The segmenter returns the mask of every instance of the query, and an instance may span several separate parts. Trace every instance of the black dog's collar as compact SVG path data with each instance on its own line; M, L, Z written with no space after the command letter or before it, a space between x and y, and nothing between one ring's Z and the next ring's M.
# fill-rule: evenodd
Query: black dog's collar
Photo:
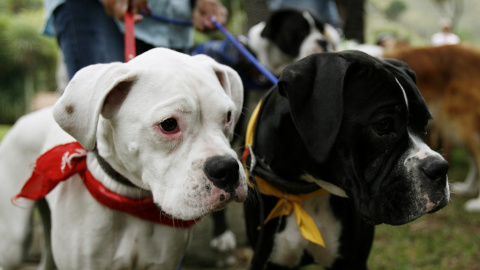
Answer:
M314 192L322 188L315 183L311 183L302 181L289 181L275 174L263 160L257 156L255 156L254 149L255 134L258 117L262 114L262 103L271 96L272 91L271 89L258 104L251 116L247 129L245 149L242 158L244 163L251 176L256 175L264 179L268 179L268 181L271 185L280 190L286 191L290 194L304 194Z
M293 185L289 185L289 181L279 177L269 170L266 164L256 158L253 152L253 144L254 130L261 106L262 101L260 101L253 113L247 128L245 151L242 158L249 181L249 185L253 188L258 190L262 194L269 196L273 196L278 198L277 203L262 224L268 223L272 219L284 216L288 216L293 213L300 231L304 238L313 243L325 247L325 242L315 222L308 212L303 209L302 205L303 201L313 197L323 195L329 193L325 190L321 189L317 186L305 192L301 192L298 194L293 194L291 188L299 192L296 181ZM261 224L260 229L264 226Z
M132 183L132 182L116 171L111 166L105 159L99 155L98 150L96 147L92 152L94 153L100 166L106 174L119 183L130 187L138 187Z

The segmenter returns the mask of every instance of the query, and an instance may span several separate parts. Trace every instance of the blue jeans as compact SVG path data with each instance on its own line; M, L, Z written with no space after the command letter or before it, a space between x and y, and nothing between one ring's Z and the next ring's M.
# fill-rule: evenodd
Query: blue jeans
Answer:
M67 0L64 4L58 7L54 12L54 21L57 38L60 47L63 53L69 77L70 80L78 70L88 65L100 63L108 63L118 61L124 62L124 42L123 35L116 24L113 19L106 14L102 5L98 0Z

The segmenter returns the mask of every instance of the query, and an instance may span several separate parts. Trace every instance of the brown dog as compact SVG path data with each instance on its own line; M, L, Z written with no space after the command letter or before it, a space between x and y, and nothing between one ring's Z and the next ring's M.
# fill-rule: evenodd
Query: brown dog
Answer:
M463 145L468 148L474 160L471 171L464 183L459 183L452 186L453 192L464 194L475 194L479 191L480 181L477 168L480 168L480 126L479 122L480 116L480 49L465 45L448 45L438 47L408 48L386 53L384 57L397 59L406 62L416 74L418 87L426 101L434 118L433 125L431 131L445 141ZM480 195L477 199L471 200L466 204L466 209L470 211L480 211Z

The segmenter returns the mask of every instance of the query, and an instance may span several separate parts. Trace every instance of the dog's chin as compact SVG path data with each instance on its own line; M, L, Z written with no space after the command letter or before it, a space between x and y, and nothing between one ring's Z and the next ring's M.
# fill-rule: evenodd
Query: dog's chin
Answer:
M433 202L428 195L425 192L423 198L418 197L415 201L404 196L405 200L398 199L396 203L389 200L379 200L365 204L360 207L360 213L366 222L376 225L381 224L385 224L397 226L406 224L419 218L426 214L434 213L447 205L449 200L448 193L438 196ZM395 197L394 195L389 197Z
M165 211L162 207L157 205L157 207L163 216L164 216L171 219L177 220L181 220L186 221L195 220L199 219L203 217L209 213L213 211L207 211L187 213L172 213L169 211Z
M167 209L157 204L157 207L162 214L171 219L184 220L186 221L199 219L213 212L221 210L227 207L228 204L234 201L237 202L242 202L246 199L236 196L232 196L234 197L226 198L223 200L212 203L205 204L200 207L196 209L190 209L190 211L187 210L188 207L180 207L179 211L175 211Z
M388 213L369 213L361 212L362 217L364 221L370 224L375 225L385 224L394 226L403 225L413 221L419 218L427 213L426 211L410 211L406 212L400 211Z

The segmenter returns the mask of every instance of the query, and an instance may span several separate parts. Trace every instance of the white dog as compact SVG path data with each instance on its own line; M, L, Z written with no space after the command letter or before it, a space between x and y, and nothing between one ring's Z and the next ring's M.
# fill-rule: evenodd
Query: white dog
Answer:
M153 49L124 64L118 63L92 65L79 71L69 84L64 94L52 109L45 109L26 116L18 121L0 145L0 265L5 269L15 268L21 263L29 237L32 209L12 206L10 199L23 190L14 200L19 204L29 201L28 193L37 188L22 187L31 174L36 158L55 146L78 141L84 149L75 146L74 150L63 153L62 159L52 165L53 174L78 166L76 161L86 157L86 165L90 174L95 178L93 182L78 174L62 182L43 199L38 200L47 233L42 263L45 268L53 268L52 254L57 269L176 269L189 242L190 234L188 227L201 217L213 211L221 209L230 201L244 202L247 193L246 178L236 154L230 147L229 141L233 136L233 129L241 111L243 99L241 80L234 70L217 63L205 56L192 57L166 49ZM99 194L107 193L107 201L116 196L122 200L137 202L150 201L155 213L145 204L140 205L140 209L113 210L101 204L102 198L91 197L91 185L100 186ZM37 181L43 180L40 158L36 166ZM151 219L131 215L148 210ZM159 219L172 226L150 222ZM51 238L47 234L51 219Z

